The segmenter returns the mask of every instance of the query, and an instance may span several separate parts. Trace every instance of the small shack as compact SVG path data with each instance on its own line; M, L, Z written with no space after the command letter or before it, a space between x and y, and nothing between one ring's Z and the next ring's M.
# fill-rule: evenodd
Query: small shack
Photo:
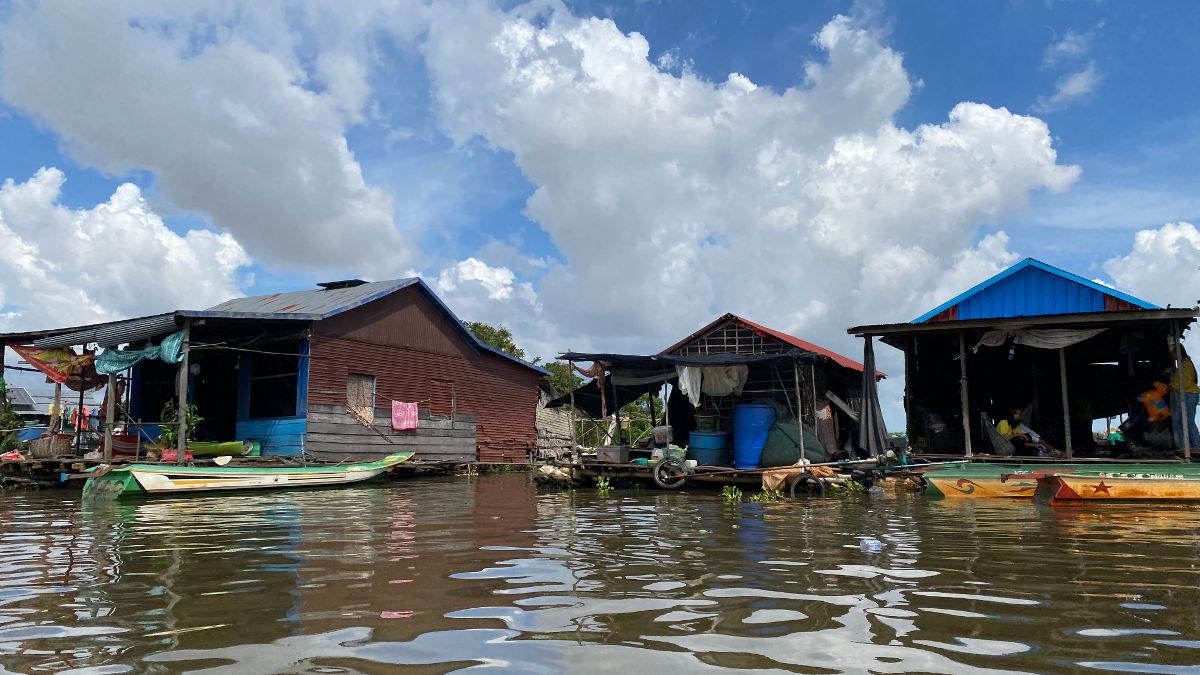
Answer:
M1164 308L1031 258L1026 259L907 323L850 327L849 333L865 338L868 350L874 337L905 353L905 407L909 445L915 453L937 456L1014 455L1015 448L996 432L998 422L1020 410L1023 423L1044 439L1050 455L1068 457L1177 455L1189 459L1192 447L1175 445L1169 429L1147 423L1139 398L1180 361L1179 339L1200 313L1196 308ZM1124 442L1096 444L1092 432L1094 420L1123 420Z
M153 437L163 409L182 399L193 405L201 420L195 432L195 441L256 441L263 455L298 456L335 461L372 459L399 450L415 450L419 459L438 461L526 462L538 445L535 421L540 381L545 371L480 342L420 278L373 282L350 280L320 284L318 289L234 299L205 310L183 310L102 324L0 335L0 346L20 346L24 354L65 354L92 359L101 372L98 386L127 381L126 394L118 400L107 426L122 425L144 438ZM416 405L417 416L394 429L392 401Z
M674 444L688 446L693 430L732 430L735 409L742 404L765 404L777 409L770 447L782 447L793 463L801 452L811 461L822 461L835 456L856 456L860 454L859 423L863 402L864 365L850 358L788 334L731 314L725 314L655 355L567 352L558 357L592 379L570 394L557 399L549 405L569 405L595 420L614 415L624 406L649 393L651 423L670 425ZM665 392L665 406L655 399ZM577 363L592 363L589 368L577 368ZM884 378L884 373L875 372L874 379ZM617 438L618 446L631 439Z

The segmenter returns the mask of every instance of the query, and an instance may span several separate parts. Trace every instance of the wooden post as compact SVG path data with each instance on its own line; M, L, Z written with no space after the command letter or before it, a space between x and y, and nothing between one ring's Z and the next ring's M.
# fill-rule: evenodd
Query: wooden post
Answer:
M964 435L964 452L966 457L973 456L969 407L969 386L966 359L965 334L960 330L958 334L960 370L960 398Z
M579 458L576 422L575 393L575 387L573 386L575 369L574 371L574 361L567 360L568 381L570 400L570 415L569 413L570 427L571 451L572 463L579 463Z
M815 364L810 364L810 380L812 392L812 405L814 417L814 431L819 441L820 439L820 433L818 429L817 411L818 399L815 370ZM821 449L827 458L828 456L826 449L823 445Z
M190 336L190 320L185 320L183 331L184 337L181 348L181 359L178 370L177 437L177 464L181 466L186 464L187 432L188 389Z
M61 383L56 382L55 385L53 406L49 430L49 435L57 434L60 427L63 415L62 404L62 387Z
M803 409L802 394L798 362L794 362L794 381L796 398L797 416L797 421L799 434L800 464L803 464L806 458L805 453L805 438L803 420Z
M116 385L117 379L115 373L108 374L108 380L106 396L106 404L103 454L103 458L106 462L111 461L112 457L113 441L113 430L115 414L116 400Z
M82 445L83 428L89 418L83 415L85 401L84 382L81 371L79 381L80 390L79 393L78 407L76 411L75 432L75 456L81 455Z
M611 385L613 396L613 405L614 409L613 416L615 426L614 433L615 446L622 446L620 407L618 403L618 394L611 370L608 375L608 380Z
M1058 349L1061 385L1062 393L1062 403L1064 423L1065 453L1068 458L1073 457L1073 449L1068 386L1067 377L1067 369L1065 355L1065 348Z
M1182 446L1184 461L1189 463L1191 459L1190 432L1192 420L1186 418L1186 408L1184 404L1185 393L1183 389L1184 375L1184 364L1182 352L1182 330L1177 322L1174 331L1176 374L1176 383L1177 399L1174 412L1182 421L1181 427L1182 431Z

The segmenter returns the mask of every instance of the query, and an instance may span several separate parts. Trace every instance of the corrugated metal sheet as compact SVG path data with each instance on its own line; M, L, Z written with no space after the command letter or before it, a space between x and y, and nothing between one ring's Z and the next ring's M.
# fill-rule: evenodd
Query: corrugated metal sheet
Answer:
M311 351L309 404L345 406L346 382L350 373L375 374L378 400L419 401L421 409L436 415L449 415L453 404L457 413L476 415L479 460L490 462L523 462L536 446L537 438L535 418L538 401L538 374L511 361L483 353L468 358L314 335Z
M232 299L209 308L207 312L228 313L310 315L321 318L327 318L385 296L399 289L418 283L417 277L395 280L374 282L346 288L308 290Z
M662 354L674 353L694 340L701 337L724 322L731 321L736 321L741 323L755 331L772 337L798 349L809 352L823 355L844 367L861 373L864 369L862 364L848 357L797 337L762 325L748 320L732 313L727 313L673 345L663 350ZM879 372L878 377L885 377L884 373Z
M1110 311L1126 311L1138 309L1160 309L1153 304L1031 258L1027 258L945 303L915 319L912 323L938 321L1001 318Z
M110 347L152 338L174 332L178 330L175 313L162 314L84 327L75 331L35 340L33 346L41 348L58 348L95 343L102 347Z

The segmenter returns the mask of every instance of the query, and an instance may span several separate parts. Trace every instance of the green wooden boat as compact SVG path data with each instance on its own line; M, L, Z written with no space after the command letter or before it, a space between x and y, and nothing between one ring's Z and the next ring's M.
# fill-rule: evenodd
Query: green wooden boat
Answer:
M175 466L168 464L133 464L121 466L101 465L92 469L83 491L84 498L96 500L136 497L151 497L249 490L265 490L336 486L357 483L376 477L412 457L414 452L393 453L375 462L283 467L220 467Z

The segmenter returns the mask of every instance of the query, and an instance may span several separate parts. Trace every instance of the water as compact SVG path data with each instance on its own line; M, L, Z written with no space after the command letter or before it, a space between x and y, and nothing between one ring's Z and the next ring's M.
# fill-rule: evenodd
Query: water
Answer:
M0 672L378 673L395 671L434 672L500 666L516 672L667 672L744 669L802 672L1196 672L1200 665L1200 594L1197 571L1200 512L1186 507L1039 508L1031 504L927 502L903 493L786 503L725 505L717 493L641 491L538 493L526 475L403 480L349 489L88 506L67 492L0 492ZM858 542L868 536L883 541L882 553L864 554Z

